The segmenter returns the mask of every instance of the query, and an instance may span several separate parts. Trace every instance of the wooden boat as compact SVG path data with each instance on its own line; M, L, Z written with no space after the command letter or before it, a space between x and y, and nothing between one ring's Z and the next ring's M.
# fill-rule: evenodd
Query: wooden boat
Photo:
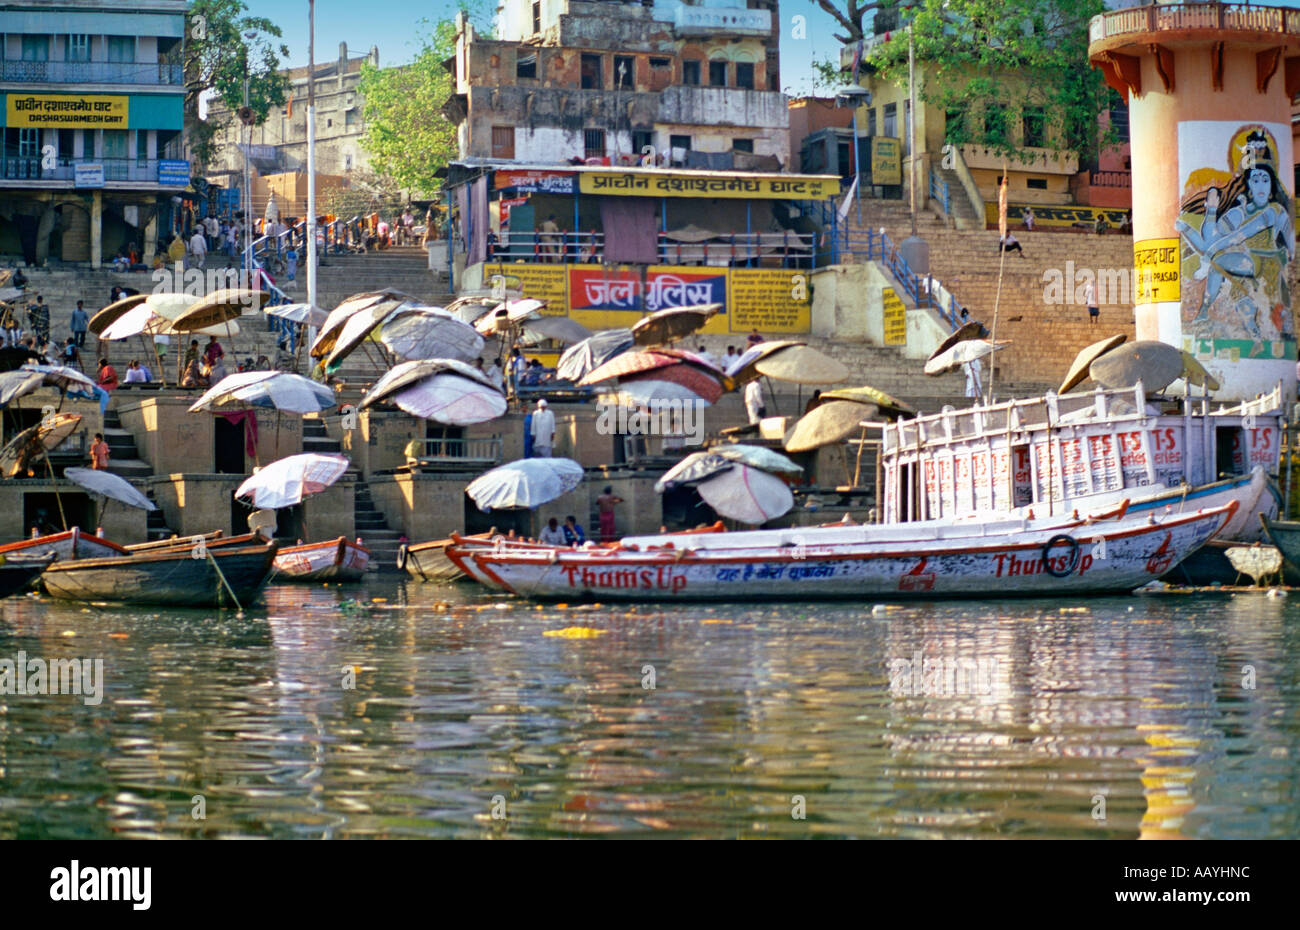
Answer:
M123 548L132 553L155 551L165 549L196 545L198 540L202 539L206 545L210 545L220 539L225 538L223 531L218 530L196 536L183 537L175 535L165 539L135 544L129 544Z
M1266 536L1280 551L1285 562L1284 579L1289 584L1297 584L1300 580L1300 522L1275 520L1262 516L1261 521Z
M399 548L396 564L399 569L407 572L411 577L421 581L444 583L473 580L446 556L446 549L456 542L452 537L411 544L402 544ZM464 537L468 544L491 539L487 533Z
M33 586L44 570L54 561L52 553L41 556L22 556L10 557L0 561L0 598L8 597L26 590Z
M359 581L364 575L370 560L370 550L355 541L340 536L334 540L307 544L281 549L274 560L277 580L301 582L332 581Z
M272 542L259 545L207 548L203 557L195 557L191 548L183 547L111 558L85 559L52 564L42 575L43 586L52 597L71 600L192 607L216 607L233 606L227 584L243 607L254 600L269 577L278 546Z
M1161 576L1220 532L1240 506L1234 501L1221 507L1184 514L1143 514L1065 526L1047 520L998 525L936 521L898 526L861 525L750 531L701 536L686 543L663 536L627 540L613 549L453 547L447 552L458 564L471 565L496 588L534 598L570 598L584 596L631 601L715 599L746 601L757 598L810 599L824 597L884 598L1086 595L1127 592Z
M1210 487L1224 474L1240 478L1260 467L1266 476L1278 474L1283 420L1282 386L1249 401L1211 411L1208 397L1148 398L1140 384L1133 388L1045 396L920 416L895 423L863 424L881 432L881 521L885 523L1023 515L1031 510L1041 517L1124 497L1138 510L1148 497ZM1243 506L1225 537L1248 540L1259 537L1257 514L1275 512L1277 497L1261 490L1253 506Z
M35 556L53 552L57 561L67 561L75 559L120 556L128 553L126 548L96 535L82 532L78 526L66 531L0 545L0 556L9 558L20 555Z

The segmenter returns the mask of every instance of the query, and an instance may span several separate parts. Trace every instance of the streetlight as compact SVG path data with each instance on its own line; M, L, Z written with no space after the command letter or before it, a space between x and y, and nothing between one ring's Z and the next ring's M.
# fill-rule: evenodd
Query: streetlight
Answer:
M244 70L243 105L238 115L246 128L246 141L244 175L245 248L248 254L246 269L251 278L252 270L252 209L251 186L251 135L253 123L253 114L249 103L250 89L250 70L248 56L248 45L243 48ZM244 37L249 43L258 36L255 30L244 33Z
M860 85L849 85L836 92L835 101L836 106L853 106L852 126L854 167L853 165L854 186L858 225L861 226L861 192L859 147L857 113L859 106L869 106L872 101L872 93Z

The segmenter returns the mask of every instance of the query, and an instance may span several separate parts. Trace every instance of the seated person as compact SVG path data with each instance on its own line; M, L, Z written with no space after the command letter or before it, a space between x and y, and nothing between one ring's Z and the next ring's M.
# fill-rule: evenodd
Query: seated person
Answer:
M123 382L124 384L141 383L145 383L150 380L147 371L141 367L139 361L133 359L129 364Z
M110 365L107 358L101 358L99 361L98 380L98 385L106 391L111 391L117 388L119 384L119 379L116 371L114 367Z
M196 388L201 386L202 375L197 359L192 359L186 367L182 375L180 387L184 388Z
M521 386L536 386L541 384L545 379L545 371L538 359L531 359L519 381Z

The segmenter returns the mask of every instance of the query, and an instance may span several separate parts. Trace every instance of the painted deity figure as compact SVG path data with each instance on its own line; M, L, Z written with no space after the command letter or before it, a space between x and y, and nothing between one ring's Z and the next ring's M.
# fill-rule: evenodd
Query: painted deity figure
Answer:
M1205 281L1204 293L1190 327L1199 334L1207 333L1213 325L1209 311L1227 283L1229 300L1246 332L1255 343L1251 356L1261 354L1265 340L1258 321L1261 305L1269 311L1275 303L1289 308L1285 270L1295 255L1295 233L1291 215L1291 199L1276 175L1273 153L1267 137L1261 130L1248 134L1240 171L1223 187L1212 187L1184 201L1181 211L1184 217L1203 217L1198 229L1183 217L1174 224L1200 261L1192 279ZM1289 313L1283 313L1282 333L1289 335Z

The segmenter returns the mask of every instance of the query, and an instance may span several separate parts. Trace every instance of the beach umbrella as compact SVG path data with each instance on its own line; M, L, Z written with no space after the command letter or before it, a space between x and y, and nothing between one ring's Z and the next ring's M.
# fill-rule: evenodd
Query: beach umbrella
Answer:
M1107 388L1120 389L1134 386L1140 380L1147 392L1155 393L1162 390L1183 374L1184 364L1181 350L1162 342L1151 340L1143 340L1124 345L1112 350L1091 363L1089 372L1092 379Z
M846 388L837 388L827 391L823 391L814 403L813 407L836 400L847 400L862 404L874 404L888 417L917 414L916 409L906 402L897 399L883 391L867 385Z
M17 300L22 297L25 293L24 289L13 287L0 287L0 302L7 303Z
M0 372L0 407L6 406L11 402L36 390L44 385L44 378L38 373L20 368L15 370Z
M21 370L37 373L41 375L43 385L56 387L61 391L84 389L93 391L97 383L77 369L61 365L25 364Z
M785 440L784 445L787 451L797 453L805 452L842 441L859 432L861 422L873 418L879 414L879 409L876 405L844 400L834 400L817 406L799 419Z
M709 451L701 451L688 455L667 471L656 483L654 487L655 491L661 494L676 487L694 484L735 467L735 461Z
M942 341L931 354L928 360L932 360L958 343L969 340L987 338L988 333L981 322L971 321L962 325Z
M1219 390L1220 384L1197 359L1184 349L1181 353L1183 361L1183 377L1189 384L1197 386L1204 386L1211 391Z
M561 356L557 364L556 378L577 383L593 370L618 355L632 348L635 344L630 328L617 328L599 332L569 347Z
M756 468L736 462L732 468L716 474L697 484L696 488L700 495L719 515L752 525L761 524L787 513L794 504L793 495L789 487L778 477Z
M637 345L646 346L653 346L692 334L703 328L711 317L720 311L723 306L720 302L700 305L667 308L653 312L636 323L632 328L634 339Z
M379 341L398 358L409 360L443 357L471 360L478 358L484 346L483 339L472 328L440 308L418 306L400 308L384 319L378 327Z
M291 303L262 307L263 311L266 315L276 317L293 323L319 327L323 325L328 315L326 311L314 305L306 303Z
M419 300L404 293L391 289L386 289L381 291L361 293L345 299L327 316L315 341L310 348L310 357L319 358L327 356L332 350L344 326L353 315L381 304L387 305L389 310L394 309L402 303L418 304Z
M62 413L45 416L40 422L16 435L0 452L0 474L10 478L40 455L56 448L75 432L83 418L78 414Z
M1096 360L1125 342L1128 337L1124 334L1117 334L1093 343L1085 347L1078 352L1056 394L1064 394L1079 384L1088 379L1090 366Z
M1006 347L1009 341L967 340L955 344L940 354L931 358L924 366L924 374L937 376L967 363L980 359Z
M710 364L695 353L679 350L658 347L648 350L623 352L611 358L588 373L579 383L585 385L594 384L617 378L622 379L658 369L681 364L687 364L717 380L725 390L734 387L734 381L715 365Z
M742 465L771 474L795 476L803 472L803 468L781 453L765 447L742 444L722 444L710 449L690 454L662 476L655 486L655 490L660 493L674 486L696 483L738 465Z
M207 332L215 328L222 327L241 316L246 306L261 309L270 298L269 292L261 289L218 289L192 304L172 321L171 330L177 333Z
M465 490L477 506L484 511L512 508L535 508L556 499L574 489L581 483L584 473L583 467L572 459L547 457L524 459L491 469L469 484Z
M796 476L804 471L803 467L778 451L766 447L744 444L722 444L713 447L710 452L732 461L773 474Z
M567 317L559 316L539 316L534 319L528 319L519 324L521 341L528 345L535 345L547 339L553 340L563 345L573 345L582 342L591 337L591 331L577 322Z
M239 402L258 407L272 407L280 411L300 414L317 413L336 406L337 400L333 391L327 386L293 373L274 371L247 371L230 374L208 390L189 408L190 412L209 410L225 404Z
M90 332L100 337L105 329L128 311L142 304L148 299L149 295L134 294L110 304L100 310L89 320L87 327Z
M346 456L334 454L304 453L277 460L258 470L241 484L236 492L236 498L249 500L256 508L276 509L299 504L305 497L323 490L335 483L349 468L350 462Z
M152 511L157 509L156 505L127 481L119 476L107 471L80 467L72 467L64 469L64 477L81 487L132 507Z
M724 392L720 371L715 375L687 363L677 363L655 369L651 372L621 377L618 382L618 391L642 405L648 405L656 401L672 400L697 401L710 405L716 403Z
M444 309L451 313L463 322L473 324L483 316L492 312L501 304L500 300L491 296L471 295L456 299L448 304Z
M547 304L543 301L529 298L497 303L489 312L476 315L473 325L479 333L486 336L504 332L513 324L517 324L539 313Z
M491 382L485 373L457 359L424 359L401 363L385 374L362 399L358 408L365 409L378 402L390 402L414 416L454 425L467 425L494 419L506 413L507 401L501 389Z
M727 369L727 374L734 378L738 386L763 376L804 385L823 385L840 383L848 377L848 370L842 363L801 342L795 341L776 341L761 343L749 349Z
M142 302L119 316L98 334L100 339L106 341L115 341L147 334L152 335L166 332L169 325L168 321L154 312L149 306Z

